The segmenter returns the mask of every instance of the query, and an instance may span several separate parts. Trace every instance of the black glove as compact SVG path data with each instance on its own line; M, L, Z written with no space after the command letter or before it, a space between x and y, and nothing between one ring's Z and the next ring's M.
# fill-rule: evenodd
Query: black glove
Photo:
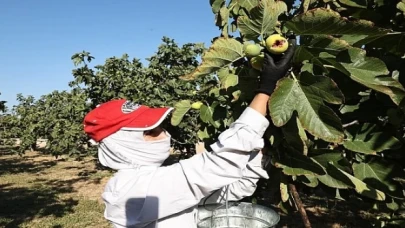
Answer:
M291 67L291 60L294 54L296 45L296 39L289 39L289 46L285 53L279 56L272 56L266 52L264 54L264 60L260 77L259 86L255 93L262 93L266 94L270 96L273 92L276 86L277 81L286 75L288 71Z

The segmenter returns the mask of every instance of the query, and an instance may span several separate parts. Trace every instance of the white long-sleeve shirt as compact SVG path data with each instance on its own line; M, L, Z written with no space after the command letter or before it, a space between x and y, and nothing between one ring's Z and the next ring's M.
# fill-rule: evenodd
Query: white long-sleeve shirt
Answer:
M264 143L262 137L269 124L268 120L255 110L248 107L236 121L225 131L219 137L217 142L211 145L212 151L199 154L173 165L162 167L143 167L136 169L127 169L119 170L108 182L102 195L106 207L104 215L116 228L126 227L169 228L197 228L197 207L201 200L216 191L208 200L208 202L221 202L224 192L223 187L229 185L230 195L228 200L237 200L250 195L255 191L258 178L268 178L267 174L261 167L261 153L250 153L251 151L263 149Z

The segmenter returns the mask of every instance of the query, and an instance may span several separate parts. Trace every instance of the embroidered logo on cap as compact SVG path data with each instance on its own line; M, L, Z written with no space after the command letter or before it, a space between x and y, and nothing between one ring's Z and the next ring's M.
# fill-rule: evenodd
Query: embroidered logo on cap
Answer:
M127 101L122 105L121 110L124 114L130 113L138 109L141 105L137 104L139 103L130 102L132 101Z

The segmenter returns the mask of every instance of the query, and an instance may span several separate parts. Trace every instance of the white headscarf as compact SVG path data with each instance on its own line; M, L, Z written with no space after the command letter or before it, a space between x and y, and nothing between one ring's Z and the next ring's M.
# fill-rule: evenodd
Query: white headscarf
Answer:
M166 132L167 137L163 139L155 141L145 141L143 131L133 131L121 130L107 137L100 142L98 150L98 156L101 164L116 170L125 169L133 169L142 166L154 166L158 167L162 165L165 160L170 156L170 135Z

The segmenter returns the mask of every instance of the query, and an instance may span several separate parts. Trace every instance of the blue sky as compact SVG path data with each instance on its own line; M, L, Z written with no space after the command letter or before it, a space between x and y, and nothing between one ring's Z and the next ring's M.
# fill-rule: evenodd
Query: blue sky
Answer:
M120 56L124 53L128 53L130 57L134 57L143 59L152 55L157 49L163 36L168 36L180 44L188 42L204 42L207 47L213 37L219 35L219 30L214 24L214 17L208 0L187 0L153 1L158 7L152 6L151 1L141 0L81 0L57 1L53 0L21 1L4 0L0 2L0 100L7 100L9 105L16 104L16 94L33 95L37 98L54 90L60 90L69 89L68 82L73 79L71 72L74 67L70 58L75 52L88 51L95 57L94 64L103 63L106 58L113 56Z

